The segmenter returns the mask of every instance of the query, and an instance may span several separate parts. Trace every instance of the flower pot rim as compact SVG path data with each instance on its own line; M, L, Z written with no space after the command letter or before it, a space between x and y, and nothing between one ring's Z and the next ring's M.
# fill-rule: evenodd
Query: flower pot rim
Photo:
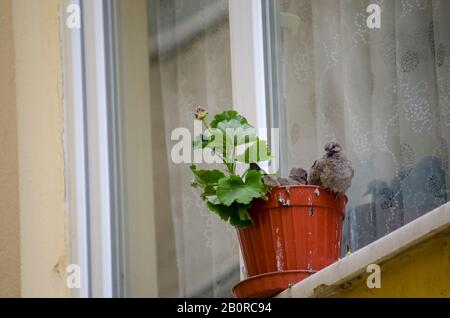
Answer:
M272 187L271 186L271 190L278 189L293 189L297 188L302 189L307 189L307 188L316 190L317 189L318 189L325 192L329 194L333 194L332 193L322 186L314 185L305 185L301 184L299 185L283 185ZM346 198L346 202L348 202L348 198L347 195L343 194L342 194L337 197L344 197Z
M343 218L345 214L344 208L348 202L348 197L345 195L340 195L336 196L323 187L314 185L284 185L282 186L272 187L267 194L268 200L258 199L253 202L252 210L257 209L276 209L282 207L309 206L310 207L324 207L338 211L342 214Z
M249 277L239 282L233 286L232 291L234 297L245 298L252 297L250 298L268 297L272 297L289 287L290 284L294 284L303 279L317 272L308 270L288 270L265 273Z

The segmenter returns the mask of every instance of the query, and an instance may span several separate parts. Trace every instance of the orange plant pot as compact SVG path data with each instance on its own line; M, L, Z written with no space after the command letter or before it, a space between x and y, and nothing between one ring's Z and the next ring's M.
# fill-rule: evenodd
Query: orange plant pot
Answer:
M287 288L289 284L294 283L331 264L339 259L341 248L342 228L347 198L344 194L337 197L320 187L307 185L285 186L273 188L268 196L268 201L256 200L250 211L254 224L250 227L238 230L238 235L241 247L248 279L236 285L233 289L235 296L240 297L268 295L267 288L271 289L272 294ZM273 278L269 288L267 284L268 276ZM257 284L265 280L265 287ZM281 274L289 270L289 275ZM251 278L258 275L256 280Z

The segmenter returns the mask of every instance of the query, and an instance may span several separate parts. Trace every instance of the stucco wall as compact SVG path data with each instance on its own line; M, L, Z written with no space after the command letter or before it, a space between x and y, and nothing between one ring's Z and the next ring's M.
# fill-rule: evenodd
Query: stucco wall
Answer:
M62 138L62 113L59 23L59 0L41 0L37 1L21 0L13 0L12 4L16 78L16 97L19 173L20 221L21 293L23 297L59 297L68 296L68 291L65 286L66 250L66 230L64 198L64 168Z
M12 7L11 0L0 0L0 122L0 297L20 297L20 243L19 220L18 168L16 115L15 100L15 91L14 54L12 20Z

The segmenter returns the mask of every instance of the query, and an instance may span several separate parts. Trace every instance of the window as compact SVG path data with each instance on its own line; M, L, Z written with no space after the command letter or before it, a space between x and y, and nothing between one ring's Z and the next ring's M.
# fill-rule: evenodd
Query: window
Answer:
M187 164L174 164L170 157L172 145L171 132L178 127L193 128L192 109L201 103L216 112L234 105L260 128L279 127L279 173L285 176L292 166L309 167L323 152L322 145L331 140L340 141L352 161L356 172L349 198L342 253L362 247L449 200L450 84L450 65L447 52L450 46L450 3L443 1L394 1L381 3L381 29L369 29L366 25L368 1L256 0L179 0L89 1L65 0L82 6L83 21L81 31L65 29L66 87L69 141L74 146L68 155L71 175L71 209L78 211L72 218L72 233L77 239L71 248L72 258L87 273L81 296L147 296L226 297L239 279L239 249L235 231L206 209L189 186L191 178ZM274 147L277 137L261 129L260 134L268 133Z
M123 296L222 297L231 296L231 287L239 278L239 251L235 230L210 213L189 185L192 179L188 163L178 164L171 160L171 150L175 142L171 138L173 129L184 126L193 132L193 111L197 105L206 105L212 113L228 108L233 104L231 76L230 41L228 1L218 0L211 1L149 0L145 1L117 1L113 3L116 13L114 22L117 26L117 71L118 149L122 203L119 214L122 233L120 242L122 250L119 265L123 272ZM157 282L152 287L151 281Z
M271 78L273 121L281 130L281 167L284 174L293 166L309 167L323 152L323 144L334 139L342 144L356 169L353 184L348 193L349 200L345 227L343 248L354 251L443 204L450 199L449 159L450 125L450 63L446 54L450 46L450 3L443 1L346 1L277 0L265 1L267 57ZM381 28L369 29L366 23L368 5L373 2L381 6Z
M252 83L262 69L262 53L257 60L252 49L232 61L231 54L242 49L240 45L231 48L231 33L237 35L241 44L248 43L241 35L239 24L257 21L260 27L262 22L257 15L251 20L241 9L242 5L249 14L258 1L245 2L221 0L175 0L95 1L65 0L62 11L71 3L81 7L82 19L81 29L71 29L64 26L65 88L67 114L66 133L70 199L71 262L80 265L83 279L82 288L75 296L114 297L178 296L193 297L208 296L222 297L231 296L231 288L240 278L239 249L235 230L207 211L189 185L192 179L187 164L174 164L170 157L172 145L171 132L175 127L193 128L192 111L200 103L206 105L212 113L232 107L235 99L249 101L239 110L265 123L265 116L252 105L264 108L264 99ZM257 37L262 44L262 33L248 27L246 37ZM234 12L235 28L230 28L230 12ZM260 92L264 81L261 77L258 87Z

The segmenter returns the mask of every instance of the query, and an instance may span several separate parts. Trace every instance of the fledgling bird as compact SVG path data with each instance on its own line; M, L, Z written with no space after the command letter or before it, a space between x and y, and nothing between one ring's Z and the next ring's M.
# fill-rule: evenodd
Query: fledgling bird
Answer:
M262 182L266 185L270 187L276 187L280 186L280 183L275 176L269 175L263 175L262 178Z
M278 180L275 176L269 175L263 170L261 168L257 163L250 163L249 169L257 171L262 171L263 175L262 178L262 182L266 185L270 187L276 187L280 186L280 184Z
M301 184L305 185L307 182L307 171L301 168L292 168L290 172L289 177L288 179L291 184Z
M293 185L295 184L291 184L289 180L287 178L279 177L277 179L278 183L282 186L286 186Z
M310 170L309 175L308 184L322 186L331 192L335 193L337 195L345 194L345 193L351 185L351 182L354 175L354 170L351 163L347 158L343 151L341 146L336 142L330 142L325 145L324 149L326 153L323 157L315 161Z
M304 169L300 168L292 168L291 170L288 178L278 177L278 179L277 179L281 186L289 186L306 184L307 182L307 173Z

